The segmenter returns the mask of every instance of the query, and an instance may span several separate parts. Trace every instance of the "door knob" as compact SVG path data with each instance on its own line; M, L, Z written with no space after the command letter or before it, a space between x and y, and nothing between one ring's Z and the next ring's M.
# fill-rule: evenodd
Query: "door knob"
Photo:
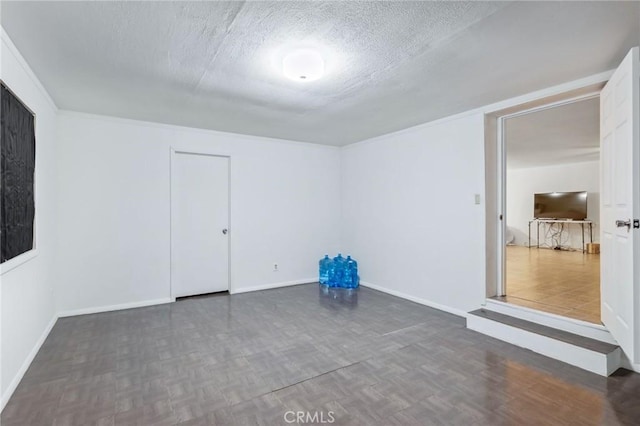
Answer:
M229 230L225 228L225 229L222 230L222 233L225 235L227 235L228 231Z
M625 221L623 220L616 220L616 227L627 227L628 232L629 231L631 227L631 221L630 219Z

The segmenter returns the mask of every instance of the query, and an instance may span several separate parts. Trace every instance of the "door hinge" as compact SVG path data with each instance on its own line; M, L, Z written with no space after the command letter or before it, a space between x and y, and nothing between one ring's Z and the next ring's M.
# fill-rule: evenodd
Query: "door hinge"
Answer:
M640 228L640 220L638 219L634 219L633 222L633 228L636 229Z

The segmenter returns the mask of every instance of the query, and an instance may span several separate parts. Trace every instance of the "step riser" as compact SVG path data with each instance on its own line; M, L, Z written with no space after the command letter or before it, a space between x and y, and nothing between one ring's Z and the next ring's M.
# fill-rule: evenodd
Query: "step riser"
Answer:
M489 310L554 328L614 345L618 344L608 331L602 326L584 324L580 324L580 321L573 321L557 315L542 313L534 310L513 305L498 301L487 300L485 308Z
M603 376L608 376L620 367L620 348L609 354L604 354L580 347L561 341L499 322L469 314L467 318L467 328L498 339L533 351L549 357Z

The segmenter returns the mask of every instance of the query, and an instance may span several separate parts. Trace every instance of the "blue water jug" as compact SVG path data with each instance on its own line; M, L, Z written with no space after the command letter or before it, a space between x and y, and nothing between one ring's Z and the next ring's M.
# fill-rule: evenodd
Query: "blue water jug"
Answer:
M357 261L354 258L353 260L349 254L347 257L347 273L349 276L349 278L345 280L345 286L348 288L356 288L359 286L358 265Z
M328 287L334 287L336 286L335 279L335 261L334 263L332 259L329 259L332 261L328 264L327 271L328 280L327 283Z
M345 270L343 276L342 287L349 289L355 287L353 287L354 283L353 278L353 262L354 261L348 260L345 265Z
M330 287L342 287L346 263L346 259L339 253L338 256L334 257L331 266L329 284Z
M319 283L324 285L328 284L329 280L329 274L330 264L332 261L327 254L324 258L319 261Z

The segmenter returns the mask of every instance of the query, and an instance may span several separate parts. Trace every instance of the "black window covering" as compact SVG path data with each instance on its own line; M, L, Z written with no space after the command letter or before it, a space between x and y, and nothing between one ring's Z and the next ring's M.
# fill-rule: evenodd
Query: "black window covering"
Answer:
M34 233L35 203L34 197L35 147L35 117L30 111L4 84L0 82L0 234L0 264L34 248Z

